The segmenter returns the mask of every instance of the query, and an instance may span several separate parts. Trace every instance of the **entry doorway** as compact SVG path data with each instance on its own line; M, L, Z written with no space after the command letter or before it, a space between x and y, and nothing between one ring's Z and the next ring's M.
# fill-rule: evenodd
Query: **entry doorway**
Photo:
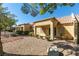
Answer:
M56 27L54 27L53 30L54 33L51 34L54 34L55 37L57 32ZM50 34L50 27L49 29L49 36Z
M53 31L55 32L53 33L55 37L56 35L56 28L55 26Z

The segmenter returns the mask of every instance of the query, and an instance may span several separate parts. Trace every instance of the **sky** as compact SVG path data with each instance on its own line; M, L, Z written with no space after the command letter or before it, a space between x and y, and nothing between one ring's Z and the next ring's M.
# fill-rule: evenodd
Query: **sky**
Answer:
M8 7L8 11L9 11L13 14L17 16L16 19L18 20L17 23L17 24L30 23L40 20L42 20L46 18L55 17L60 18L58 17L68 16L72 14L72 13L77 14L79 14L79 4L78 3L76 4L72 7L67 6L63 7L59 7L55 10L53 14L47 13L46 13L43 15L38 14L36 17L31 16L30 14L23 14L21 10L22 3L5 3L4 2L3 7Z

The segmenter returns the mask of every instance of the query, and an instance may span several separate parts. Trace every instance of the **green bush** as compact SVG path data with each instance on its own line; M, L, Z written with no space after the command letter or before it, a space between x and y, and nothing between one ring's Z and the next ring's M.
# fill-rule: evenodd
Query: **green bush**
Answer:
M29 35L29 31L23 31L24 36L25 35Z
M6 30L9 32L13 32L13 30Z
M12 32L11 36L15 37L19 35L15 33L13 33Z
M23 33L23 31L16 31L16 34L22 35Z
M26 35L33 36L33 32L29 31L16 31L16 34L22 35Z
M33 36L35 34L33 32L29 32L29 36Z

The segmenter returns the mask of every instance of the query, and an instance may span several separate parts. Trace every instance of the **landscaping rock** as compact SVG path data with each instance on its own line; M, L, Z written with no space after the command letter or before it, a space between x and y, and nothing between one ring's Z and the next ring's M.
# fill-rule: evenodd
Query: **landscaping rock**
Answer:
M65 50L62 48L58 48L59 53L60 52L63 52Z
M64 56L66 56L71 55L73 51L69 49L67 49L63 51Z

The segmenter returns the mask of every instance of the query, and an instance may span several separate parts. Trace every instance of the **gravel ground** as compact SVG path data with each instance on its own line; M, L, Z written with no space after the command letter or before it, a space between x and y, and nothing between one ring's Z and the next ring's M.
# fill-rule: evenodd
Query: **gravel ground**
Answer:
M1 38L3 45L3 50L6 56L10 55L10 56L14 55L12 56L19 56L17 55L23 56L21 55L26 56L24 55L29 56L36 56L34 55L38 56L42 55L40 56L47 55L48 55L47 49L48 51L49 47L57 46L59 51L60 52L65 56L73 56L77 55L78 57L79 53L79 47L74 44L73 42L69 42L64 40L57 40L51 41L51 42L46 40L40 39L34 38L36 37L26 36L18 36L16 37L2 37L2 40Z
M49 42L46 40L38 39L34 37L32 37L26 36L28 37L22 37L24 38L20 37L15 38L17 37L13 38L11 37L6 39L2 39L3 44L3 48L4 52L8 53L12 55L12 54L17 55L47 55L47 50L51 44L51 42ZM13 39L13 40L12 41L12 39Z

